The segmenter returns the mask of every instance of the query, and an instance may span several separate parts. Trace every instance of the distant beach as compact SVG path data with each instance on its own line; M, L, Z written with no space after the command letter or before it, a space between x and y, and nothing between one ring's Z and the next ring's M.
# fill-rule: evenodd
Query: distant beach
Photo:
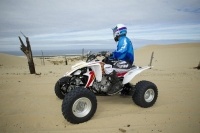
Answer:
M58 56L75 56L82 55L82 49L74 49L68 50L70 49L64 50L34 50L32 49L33 56L35 57L42 56L42 51L43 53L43 54L45 57ZM16 51L0 51L0 53L2 53L18 56L22 56L25 54L22 51L18 50ZM113 51L113 49L84 49L84 55L87 54L88 51L91 51L93 53L97 53L101 51Z

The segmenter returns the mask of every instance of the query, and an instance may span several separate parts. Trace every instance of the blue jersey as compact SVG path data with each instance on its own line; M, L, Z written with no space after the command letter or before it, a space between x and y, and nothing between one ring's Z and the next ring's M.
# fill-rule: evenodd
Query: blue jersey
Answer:
M129 38L128 38L125 36L120 36L119 39L117 46L117 48L113 53L113 58L116 59L126 61L132 65L134 61L134 51L132 43Z

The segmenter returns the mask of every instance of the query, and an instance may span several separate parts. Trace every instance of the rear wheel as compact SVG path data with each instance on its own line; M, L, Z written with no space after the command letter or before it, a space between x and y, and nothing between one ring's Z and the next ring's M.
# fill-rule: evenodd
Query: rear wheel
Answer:
M133 101L139 106L146 108L153 106L157 99L158 95L158 91L157 87L154 83L147 81L141 81L137 83L135 87L135 91L133 95L132 96Z
M97 102L95 94L89 90L84 88L79 87L69 92L65 97L62 104L62 112L65 119L71 123L76 124L85 122L91 119L95 113L97 108Z

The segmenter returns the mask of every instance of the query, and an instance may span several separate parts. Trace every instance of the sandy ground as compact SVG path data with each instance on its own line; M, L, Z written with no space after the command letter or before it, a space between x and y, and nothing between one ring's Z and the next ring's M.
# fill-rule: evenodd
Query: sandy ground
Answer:
M135 64L141 66L149 64L151 54L154 50L153 68L142 73L135 78L132 82L134 84L141 80L148 80L153 82L158 86L159 94L157 101L153 107L149 108L142 108L134 104L130 96L123 97L118 95L108 97L102 96L97 96L98 104L97 111L92 119L84 123L76 125L71 124L64 119L61 112L61 107L62 101L55 96L54 89L55 82L77 61L68 61L69 65L66 66L64 63L57 65L53 64L46 60L57 61L64 61L64 58L60 57L48 59L45 59L45 66L41 64L41 59L34 59L37 73L41 73L41 75L31 75L28 68L27 59L24 57L20 57L3 54L0 54L0 133L13 133L20 133L34 132L77 133L133 133L200 133L200 127L200 70L192 69L199 64L200 58L200 43L198 44L182 44L158 46L156 45L148 46L135 51Z

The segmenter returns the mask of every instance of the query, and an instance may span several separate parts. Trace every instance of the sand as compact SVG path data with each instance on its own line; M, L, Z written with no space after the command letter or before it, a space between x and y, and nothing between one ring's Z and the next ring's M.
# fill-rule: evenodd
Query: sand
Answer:
M199 64L200 58L200 43L194 44L159 45L146 46L135 51L135 65L149 65L151 54L154 50L154 56L152 64L154 69L147 70L136 77L132 82L134 84L141 80L148 80L153 82L157 85L159 92L157 101L153 107L147 108L142 108L133 103L131 96L125 96L123 97L118 95L105 97L106 96L97 96L98 104L97 110L93 118L87 122L80 124L71 124L65 120L61 112L61 107L62 101L55 96L54 89L55 82L66 72L70 70L70 66L79 61L69 61L67 66L63 63L55 65L49 61L64 61L64 58L60 57L45 59L45 66L41 64L41 60L34 58L35 65L37 73L41 73L41 75L34 75L29 74L27 59L24 57L19 57L0 53L0 132L3 133L24 133L44 132L63 133L124 133L160 133L200 133L200 127L200 70L192 69Z

